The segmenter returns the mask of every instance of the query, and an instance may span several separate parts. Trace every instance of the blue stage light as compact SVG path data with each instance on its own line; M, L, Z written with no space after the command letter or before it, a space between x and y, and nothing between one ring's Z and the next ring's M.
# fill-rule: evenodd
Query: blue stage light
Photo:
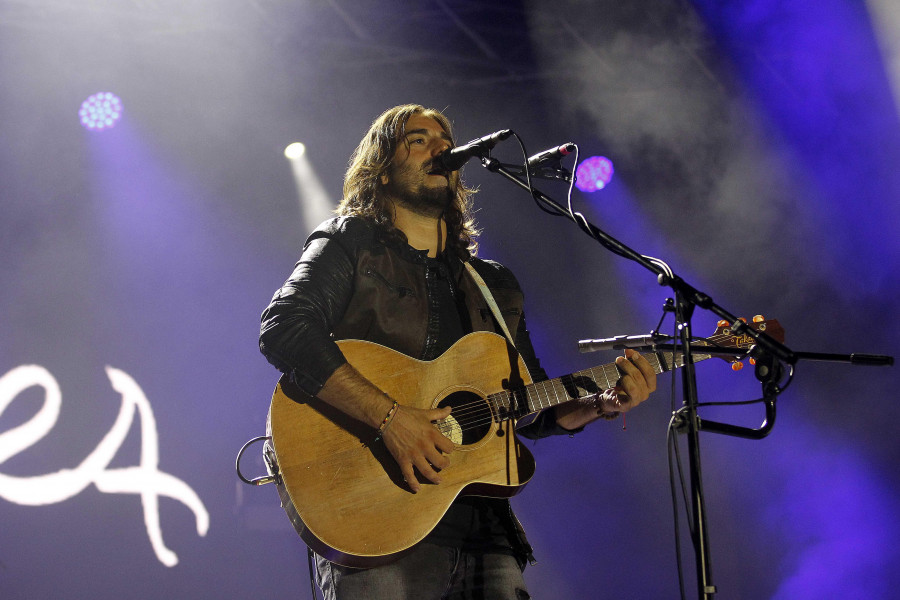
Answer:
M89 97L83 102L79 111L80 120L82 124L86 129L95 131L107 129L113 127L122 115L122 104L120 98L109 92L100 92Z
M575 185L583 192L594 192L604 188L611 180L614 173L613 162L607 158L600 156L594 156L583 161L576 169L576 181Z

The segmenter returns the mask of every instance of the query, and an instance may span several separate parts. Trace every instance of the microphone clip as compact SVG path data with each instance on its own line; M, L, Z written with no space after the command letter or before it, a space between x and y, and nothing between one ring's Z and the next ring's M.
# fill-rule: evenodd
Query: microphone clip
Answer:
M557 161L555 165L551 163L546 163L535 167L531 167L528 171L532 179L538 179L562 181L567 183L571 182L572 177L572 173L564 167ZM518 177L526 178L526 169L520 164L497 163L495 167L501 167L506 171Z

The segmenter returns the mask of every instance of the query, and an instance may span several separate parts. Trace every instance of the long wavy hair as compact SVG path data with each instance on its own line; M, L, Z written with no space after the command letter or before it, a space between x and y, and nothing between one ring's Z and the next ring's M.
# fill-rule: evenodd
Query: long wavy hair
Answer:
M405 130L407 122L412 115L420 115L434 119L453 139L452 128L449 120L440 111L413 104L406 104L389 109L377 117L351 156L344 180L342 200L336 211L341 216L359 216L370 220L390 237L396 237L406 241L406 236L394 227L391 205L386 196L381 176L389 171L390 165L399 144L405 143ZM476 190L466 187L460 179L457 184L455 197L444 212L443 216L447 227L447 248L465 261L477 252L477 237L479 233L471 215L472 197Z

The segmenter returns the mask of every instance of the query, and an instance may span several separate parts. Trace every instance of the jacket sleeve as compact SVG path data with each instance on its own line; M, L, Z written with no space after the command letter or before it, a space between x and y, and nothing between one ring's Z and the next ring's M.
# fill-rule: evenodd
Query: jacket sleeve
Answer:
M557 435L572 435L584 429L568 430L558 425L554 410L548 409L537 414L533 420L517 428L517 434L530 439L537 439ZM533 348L523 312L515 336L516 348L525 363L534 382L543 381L549 378L541 366Z
M353 246L340 241L343 236L337 235L340 225L336 219L328 222L311 235L298 262L289 278L275 294L271 302L262 314L259 343L260 349L269 362L291 378L292 382L311 395L317 394L332 373L346 361L332 337L331 332L342 317L352 293L355 265Z

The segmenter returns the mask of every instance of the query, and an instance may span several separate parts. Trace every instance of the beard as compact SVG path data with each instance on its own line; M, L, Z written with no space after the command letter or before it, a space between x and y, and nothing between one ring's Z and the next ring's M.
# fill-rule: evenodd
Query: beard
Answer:
M397 202L415 213L438 218L450 204L454 196L450 187L427 187L421 184L417 189L393 190L393 195Z
M394 170L390 173L389 181L385 188L387 193L399 204L415 213L431 217L439 217L452 202L455 196L455 191L449 182L444 186L427 186L421 177L415 177L414 170L407 167Z

